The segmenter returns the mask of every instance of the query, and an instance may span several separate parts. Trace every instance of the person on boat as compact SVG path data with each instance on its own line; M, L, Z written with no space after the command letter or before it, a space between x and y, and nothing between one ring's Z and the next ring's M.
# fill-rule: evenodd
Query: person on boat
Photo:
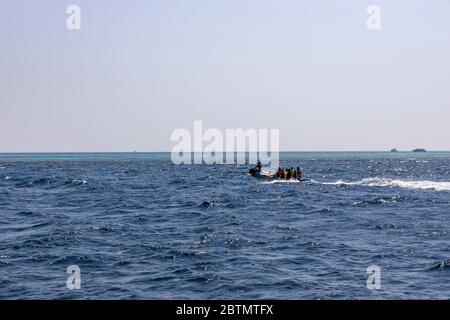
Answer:
M262 165L260 161L258 161L255 167L251 168L249 171L250 174L254 176L258 173L261 173L262 167Z
M281 171L282 171L281 167L278 167L278 168L275 175L276 178L281 178Z
M302 178L302 173L303 173L301 169L299 168L301 167L297 167L296 172L297 170L297 176L298 180L301 180Z
M287 169L286 172L286 179L289 180L291 179L292 175L291 169Z
M294 168L291 168L292 174L292 179L297 179L298 177L298 171L293 169Z
M262 168L262 165L260 161L259 160L254 168L253 167L254 172L261 172Z
M281 169L280 176L281 179L285 179L286 177L286 173L284 169Z

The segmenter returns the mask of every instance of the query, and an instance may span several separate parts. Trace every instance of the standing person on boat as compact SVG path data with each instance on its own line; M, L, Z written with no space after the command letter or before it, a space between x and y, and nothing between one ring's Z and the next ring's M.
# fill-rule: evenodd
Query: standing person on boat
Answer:
M261 173L262 167L262 165L260 161L258 161L255 167L250 169L249 172L252 175L254 175L258 173Z
M262 165L260 161L258 161L254 169L258 172L261 172L262 168Z
M255 173L260 173L262 169L262 165L260 161L258 161L255 167L251 169L250 170L251 174L252 172Z

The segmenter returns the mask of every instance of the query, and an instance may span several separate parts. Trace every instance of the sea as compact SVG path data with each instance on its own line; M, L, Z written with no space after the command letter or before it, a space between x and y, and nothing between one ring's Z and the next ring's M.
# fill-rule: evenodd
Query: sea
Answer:
M0 299L450 299L450 152L444 152L285 152L280 155L282 167L303 167L305 182L283 181L260 181L247 173L252 164L173 164L169 153L84 153L0 154Z

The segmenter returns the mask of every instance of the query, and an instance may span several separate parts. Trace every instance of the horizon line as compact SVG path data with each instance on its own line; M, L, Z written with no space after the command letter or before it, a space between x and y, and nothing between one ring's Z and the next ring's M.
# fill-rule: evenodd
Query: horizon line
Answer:
M173 153L170 151L11 151L13 152L8 151L4 152L0 150L0 154L89 154L112 153L118 153L116 154L125 153ZM385 150L299 150L295 151L291 150L287 150L279 151L281 153L337 153L341 152L352 153L365 153L369 152L376 153L413 153L446 152L450 152L450 150L427 150L424 152L414 152L414 150L399 150L395 151ZM271 151L216 151L216 153L250 153L269 152ZM200 151L195 151L193 152L186 152L188 153L206 153ZM212 152L205 152L208 153Z

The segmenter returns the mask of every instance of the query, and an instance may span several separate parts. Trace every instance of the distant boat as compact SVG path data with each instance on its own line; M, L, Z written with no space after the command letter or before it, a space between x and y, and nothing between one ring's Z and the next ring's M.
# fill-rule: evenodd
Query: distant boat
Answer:
M255 178L266 181L293 181L306 182L311 180L306 179L296 178L292 178L288 179L280 178L276 177L274 174L267 172L262 172L258 171L254 168L250 168L252 169L249 169L249 174L250 174Z
M420 148L412 150L412 152L423 153L423 152L427 152L428 151L422 148Z
M265 181L293 181L306 182L311 181L308 179L301 179L295 178L287 179L279 178L271 174L262 172L251 172L252 169L251 168L249 172L254 178L259 179Z
M394 148L389 151L391 152L397 152L399 151L395 148Z

